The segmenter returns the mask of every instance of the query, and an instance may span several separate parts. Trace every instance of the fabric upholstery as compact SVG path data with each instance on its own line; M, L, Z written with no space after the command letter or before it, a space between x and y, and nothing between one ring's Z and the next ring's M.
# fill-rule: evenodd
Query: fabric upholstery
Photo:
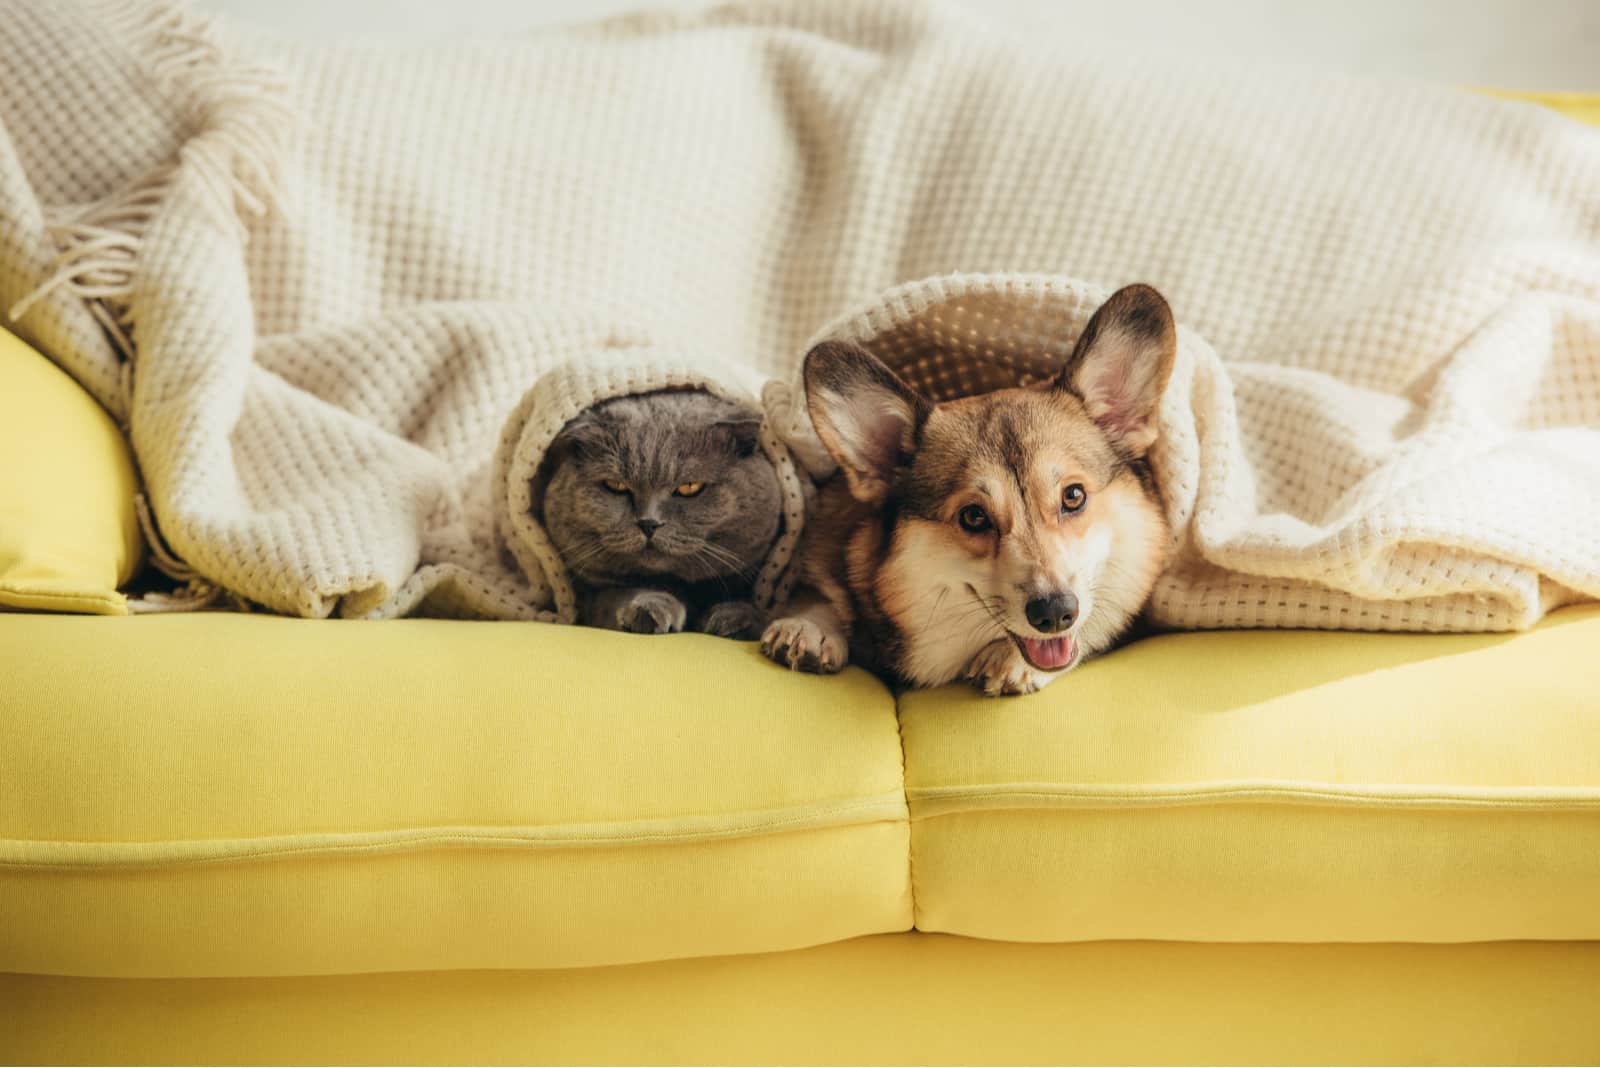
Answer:
M137 482L127 444L113 421L77 383L14 334L0 327L0 608L124 615L127 601L117 589L135 574L143 556L134 504Z
M1023 941L1147 938L1231 941L1452 941L1600 936L1600 680L1591 663L1600 642L1600 607L1564 609L1527 634L1512 637L1228 633L1156 636L1091 663L1039 694L995 704L953 688L906 695L901 702L919 929Z
M1518 636L1379 636L1241 632L1153 637L1095 661L1037 696L995 701L956 686L899 699L857 669L833 679L791 674L761 659L754 646L698 636L646 637L548 625L410 621L362 624L215 614L123 620L0 616L0 735L0 914L0 969L83 975L222 976L491 967L566 967L789 948L912 926L931 930L1018 941L1160 938L1211 941L1427 941L1600 937L1592 904L1600 884L1600 684L1586 667L1600 636L1600 609L1568 609Z
M0 616L0 964L0 970L135 976L310 974L427 968L560 967L790 948L910 927L906 819L893 700L878 682L859 670L826 680L794 675L764 661L754 646L694 635L649 638L550 625L412 621L364 624L213 614L111 620Z
M1591 1064L1600 1059L1600 1015L1592 1011L1600 979L1600 943L1507 943L1452 946L1378 945L1208 945L1167 943L1022 945L914 934L879 936L787 953L555 971L483 971L246 980L96 980L0 975L0 1060L34 1063L991 1064Z

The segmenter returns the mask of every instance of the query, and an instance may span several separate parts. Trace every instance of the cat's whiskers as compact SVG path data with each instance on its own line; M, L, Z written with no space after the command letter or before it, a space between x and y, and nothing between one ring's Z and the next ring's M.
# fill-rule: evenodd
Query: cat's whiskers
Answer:
M733 599L733 591L731 580L734 576L712 573L705 581L713 581L721 588L724 599ZM702 559L711 560L713 566L717 561L702 552L698 551L691 557L698 561ZM715 566L706 569L715 572Z
M713 572L708 578L717 582L722 588L726 597L732 598L733 594L731 583L735 580L748 582L757 568L757 564L745 565L735 554L702 538L701 542L689 555L690 559L708 565L707 570Z
M725 569L732 569L734 574L742 574L747 567L737 554L704 538L700 538L690 551L691 555L697 559L705 559L720 565Z
M576 552L569 553L565 562L569 570L576 570L608 549L604 542L599 538L593 538L582 544Z

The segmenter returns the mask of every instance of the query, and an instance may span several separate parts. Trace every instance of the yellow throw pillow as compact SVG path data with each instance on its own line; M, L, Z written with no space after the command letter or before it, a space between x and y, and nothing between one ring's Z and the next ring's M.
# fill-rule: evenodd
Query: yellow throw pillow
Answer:
M1600 94L1560 92L1540 92L1486 88L1479 91L1487 95L1545 105L1577 121L1600 127Z
M142 543L134 504L137 482L127 442L106 412L68 375L14 335L0 327L0 608L105 614L127 614L126 599L117 589L135 574L142 559Z

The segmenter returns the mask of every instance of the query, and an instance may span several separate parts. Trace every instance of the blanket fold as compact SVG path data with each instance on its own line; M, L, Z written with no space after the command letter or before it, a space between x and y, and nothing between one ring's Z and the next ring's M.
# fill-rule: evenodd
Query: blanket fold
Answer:
M219 591L283 613L379 618L415 613L572 620L572 589L537 525L537 467L544 445L581 406L621 392L696 384L765 405L767 454L802 487L831 468L806 420L796 372L808 344L826 336L857 339L934 397L1028 381L1050 373L1104 294L1132 280L1159 287L1183 326L1154 462L1175 535L1150 614L1168 627L1278 626L1426 630L1518 630L1564 602L1600 597L1600 133L1531 106L1405 83L1196 64L1020 38L941 2L786 0L427 47L317 45L224 30L169 0L0 3L0 309L128 426L163 564L203 602ZM761 597L780 598L796 522L762 578Z

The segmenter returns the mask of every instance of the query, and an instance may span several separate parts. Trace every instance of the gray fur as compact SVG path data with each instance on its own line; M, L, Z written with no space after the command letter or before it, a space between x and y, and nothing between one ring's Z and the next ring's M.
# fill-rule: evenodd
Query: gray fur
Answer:
M756 636L765 621L749 601L750 585L780 529L782 501L777 474L756 440L761 413L698 390L656 392L607 400L580 414L559 433L549 452L542 515L544 526L579 588L581 623L614 629L656 634L692 628L737 639ZM676 496L675 487L697 482L705 485L696 497ZM661 523L649 540L639 526L641 518ZM604 487L605 479L625 484L630 492L617 493Z

